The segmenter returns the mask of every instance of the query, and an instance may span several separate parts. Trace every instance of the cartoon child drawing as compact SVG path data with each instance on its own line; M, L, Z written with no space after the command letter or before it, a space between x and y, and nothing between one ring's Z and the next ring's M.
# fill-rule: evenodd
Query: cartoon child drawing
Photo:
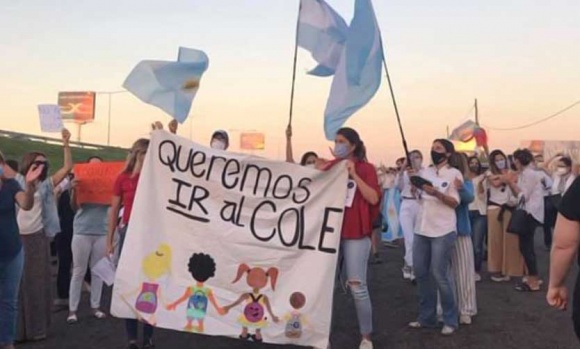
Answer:
M273 314L269 300L267 296L260 293L261 290L266 287L270 278L272 290L274 291L279 272L277 268L270 268L266 271L261 268L251 268L245 264L241 264L238 269L237 275L235 279L232 283L238 282L244 274L247 274L246 281L249 286L252 287L252 292L241 295L239 299L231 305L224 307L225 313L243 302L246 302L243 314L237 319L242 328L242 332L239 338L246 340L251 339L256 342L261 343L263 340L261 330L267 326L267 318L264 310L264 306L276 324L280 319ZM255 335L249 334L249 328L255 329Z
M221 316L226 312L217 304L212 290L204 285L207 280L215 276L216 264L211 256L203 253L194 253L189 260L188 269L191 274L192 278L196 281L196 285L189 287L181 297L174 302L168 305L167 309L171 311L175 310L177 306L187 300L187 308L186 313L187 319L187 323L185 327L185 331L203 333L204 331L204 320L207 312L208 304L208 299ZM197 326L192 325L194 321L197 322Z
M303 326L305 321L300 311L306 304L306 299L303 293L298 292L294 292L290 297L290 304L294 310L289 313L285 316L286 323L285 334L287 338L296 339L302 337Z
M142 263L142 271L147 280L142 283L141 287L131 292L121 296L124 302L129 305L127 299L138 293L136 300L134 309L130 306L139 320L143 320L152 325L155 326L157 322L155 315L161 295L161 291L159 287L158 280L164 276L169 275L171 269L172 253L170 246L166 244L160 244L156 251L146 256Z

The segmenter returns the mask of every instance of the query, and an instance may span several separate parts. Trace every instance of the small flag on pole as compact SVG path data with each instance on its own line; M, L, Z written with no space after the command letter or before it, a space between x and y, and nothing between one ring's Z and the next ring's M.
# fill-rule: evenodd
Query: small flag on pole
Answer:
M144 102L156 106L164 111L182 124L188 116L193 100L199 88L199 84L203 73L208 69L209 59L203 51L180 47L177 62L149 60L142 61L132 70L122 86Z
M372 5L371 0L356 0L354 17L350 26L345 47L342 53L332 84L325 112L325 120L324 125L326 138L330 140L334 139L336 133L350 116L366 105L375 94L380 86L383 58L380 33Z
M330 76L334 74L346 41L348 26L342 17L330 6L323 0L301 0L299 18L298 37L297 42L299 46L309 51L319 65L308 73L317 76Z

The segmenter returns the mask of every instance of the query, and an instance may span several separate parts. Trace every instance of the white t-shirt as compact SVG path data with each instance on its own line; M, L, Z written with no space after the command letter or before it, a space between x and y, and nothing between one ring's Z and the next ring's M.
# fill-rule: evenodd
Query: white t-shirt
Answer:
M499 209L499 206L492 205L489 203L493 203L499 205L503 205L508 204L513 196L509 187L507 184L503 184L499 187L495 187L488 182L489 192L489 198L488 207L490 208ZM492 176L494 175L490 170L485 174L488 176Z
M28 235L39 232L44 228L42 218L42 201L40 193L37 191L34 195L34 203L32 209L28 211L22 210L18 210L17 219L18 224L21 235Z
M410 178L407 171L405 171L401 173L400 172L397 178L399 189L401 192L401 197L404 198L413 198L415 197L412 191L412 183L410 182ZM420 169L417 173L416 175L421 176L422 176L422 171L424 171L424 169Z
M418 235L434 238L444 236L457 230L457 221L455 209L450 207L434 196L423 193L419 201L420 205L417 232ZM463 177L458 170L449 166L444 167L439 170L433 166L423 170L421 174L423 178L432 182L435 188L444 194L453 197L458 203L460 199L458 191L454 183L456 179L463 181Z
M525 198L525 210L535 218L540 223L544 223L544 190L541 182L542 178L541 174L528 167L522 171L518 178L517 186L521 189L521 193Z
M473 202L469 204L469 211L478 211L482 215L486 215L487 207L487 189L488 185L484 174L482 174L473 178L474 194L475 197ZM480 193L479 188L481 182L483 186L483 193Z

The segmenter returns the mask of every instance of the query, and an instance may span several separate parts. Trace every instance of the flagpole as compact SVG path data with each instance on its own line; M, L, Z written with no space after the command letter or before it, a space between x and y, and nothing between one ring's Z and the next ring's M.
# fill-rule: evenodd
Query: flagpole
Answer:
M292 81L290 101L289 114L289 121L288 126L292 126L293 112L294 99L295 85L297 65L298 40L299 31L300 15L302 6L302 2L303 1L299 0L299 4L297 20L296 24L295 37L295 44L293 62L293 66Z
M409 165L410 163L409 150L403 128L395 96L393 87L388 69L384 52L384 48L382 40L382 35L380 38L381 44L381 48L383 55L383 64L385 71L387 80L389 87L398 124L402 140L403 146L405 152L405 156L407 159Z

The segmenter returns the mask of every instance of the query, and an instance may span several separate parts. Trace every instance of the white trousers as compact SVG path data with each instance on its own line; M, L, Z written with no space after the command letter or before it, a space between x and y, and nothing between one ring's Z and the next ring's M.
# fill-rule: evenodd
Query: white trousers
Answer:
M72 241L73 265L73 271L71 281L69 296L69 309L72 313L77 311L81 296L83 282L88 267L92 267L101 259L106 256L106 236L96 235L79 235L75 234ZM90 295L91 308L98 309L100 306L102 291L103 281L93 273L91 275L91 297Z
M417 200L402 199L399 216L400 223L404 238L405 246L405 257L404 255L405 264L410 267L413 267L413 243L418 212L420 208L419 204Z
M454 252L452 256L452 265L456 286L456 296L459 315L475 316L477 313L476 286L474 268L474 257L472 240L470 236L458 236L455 245Z

